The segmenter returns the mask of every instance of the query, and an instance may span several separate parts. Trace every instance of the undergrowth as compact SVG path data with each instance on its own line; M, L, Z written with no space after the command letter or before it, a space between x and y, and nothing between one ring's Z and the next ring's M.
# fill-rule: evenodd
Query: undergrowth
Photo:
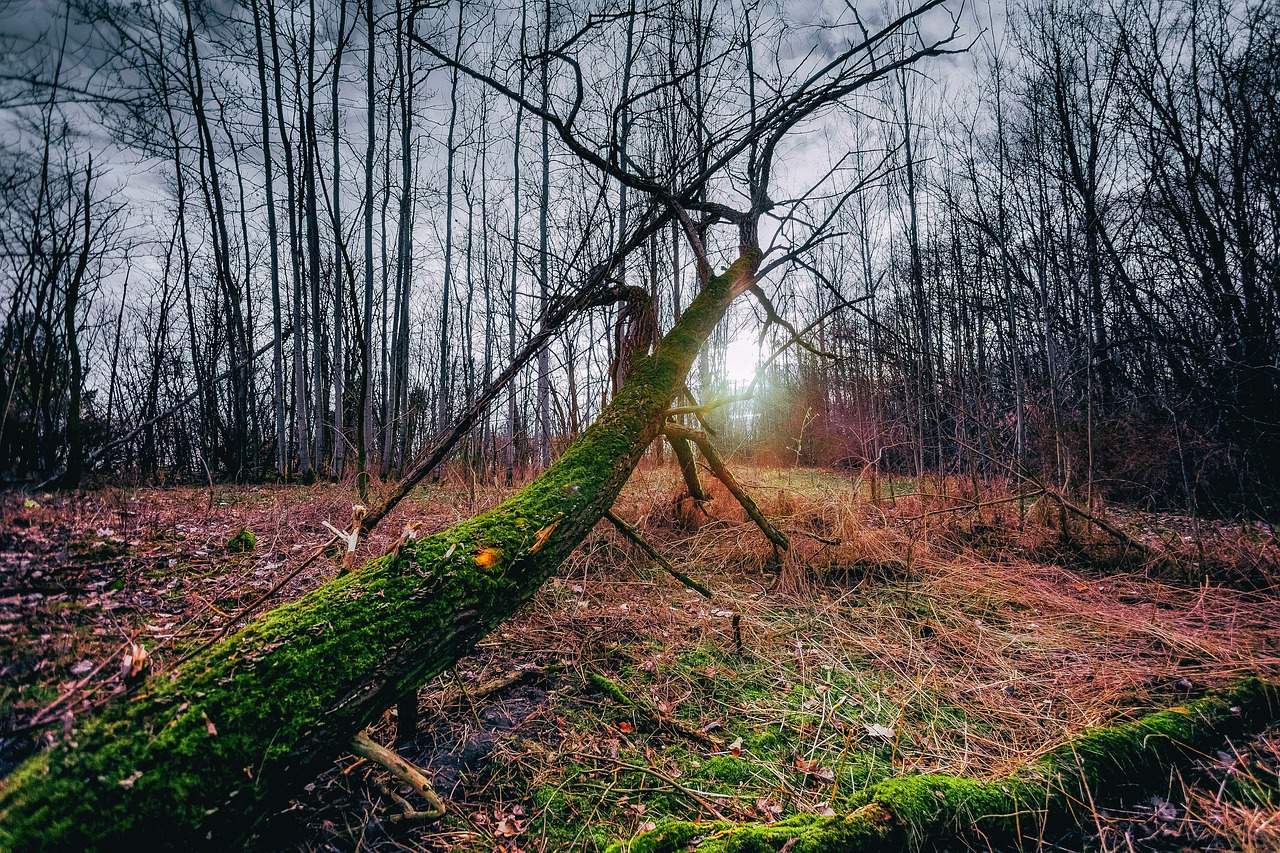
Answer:
M1005 776L1087 727L1132 718L1249 673L1280 675L1280 634L1274 617L1277 544L1271 531L1109 510L1107 516L1161 556L1139 558L1084 522L1059 530L1058 517L999 483L978 495L946 483L881 480L875 497L866 480L808 470L745 470L739 477L795 545L783 565L718 482L694 530L674 510L679 478L668 469L641 469L615 509L678 567L713 588L710 602L665 576L611 529L599 528L519 617L500 626L464 662L421 692L422 729L401 754L431 770L450 813L436 826L393 827L377 771L353 757L343 758L262 829L257 849L597 850L669 818L765 821L842 812L879 781L910 774ZM138 491L41 500L35 509L10 496L3 501L5 590L0 598L0 719L17 729L83 677L83 661L108 662L125 639L143 641L162 667L271 587L327 536L320 519L346 526L352 500L340 487L220 489L211 509L207 490ZM1278 819L1273 733L1215 756L1198 776L1171 786L1163 806L1101 804L1074 849L1112 849L1141 822L1160 841L1263 850ZM381 554L410 519L428 533L497 503L502 492L444 480L418 493L362 549ZM64 709L85 714L111 690L117 666L105 666ZM322 560L276 594L283 601L333 575L336 565ZM257 550L227 556L224 545L242 528L257 534ZM39 744L25 735L8 739L9 762ZM373 736L389 742L396 718L390 710Z

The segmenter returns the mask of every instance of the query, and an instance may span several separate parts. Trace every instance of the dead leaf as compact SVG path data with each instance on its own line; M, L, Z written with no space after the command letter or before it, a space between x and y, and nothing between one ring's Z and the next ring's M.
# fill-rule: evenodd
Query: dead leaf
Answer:
M782 811L782 807L774 803L766 797L761 797L756 800L755 807L758 813L768 822L772 822L780 816Z
M1179 811L1177 807L1171 803L1158 796L1151 797L1151 802L1154 807L1154 817L1161 822L1170 823L1176 822L1179 818Z
M822 781L829 782L834 781L834 772L829 768L821 767L817 761L812 761L805 759L800 755L796 755L794 759L794 763L797 770Z
M895 732L893 728L874 723L870 724L865 724L864 728L869 736L875 738L890 740L894 738Z
M208 734L212 736L217 736L218 732L216 727L206 713L202 711L201 715L205 722Z
M524 826L522 822L517 820L513 817L508 816L502 818L495 827L494 832L496 836L507 838L514 838L524 833Z
M634 727L629 721L621 721L616 724L619 731L623 733L630 733L634 732Z

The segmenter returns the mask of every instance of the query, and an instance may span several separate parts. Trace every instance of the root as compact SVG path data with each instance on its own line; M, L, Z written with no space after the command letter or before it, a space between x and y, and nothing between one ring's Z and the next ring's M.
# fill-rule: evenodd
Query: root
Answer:
M714 853L733 851L792 851L798 853L853 853L918 847L960 836L980 837L986 844L1038 845L1046 829L1076 824L1091 814L1094 800L1136 787L1148 791L1163 790L1170 768L1189 763L1226 739L1273 721L1280 710L1280 686L1250 679L1182 706L1154 713L1135 721L1090 730L1011 775L990 782L943 775L924 775L891 779L873 786L854 799L849 813L831 816L797 815L772 824L750 823L669 821L628 841L612 844L608 853L674 853L686 850Z
M400 813L389 818L394 823L410 823L435 821L445 814L446 808L434 790L424 771L406 760L393 751L377 743L363 731L356 734L351 740L351 752L374 763L381 767L396 779L411 786L428 804L428 810L417 810L390 786L378 785L401 809Z

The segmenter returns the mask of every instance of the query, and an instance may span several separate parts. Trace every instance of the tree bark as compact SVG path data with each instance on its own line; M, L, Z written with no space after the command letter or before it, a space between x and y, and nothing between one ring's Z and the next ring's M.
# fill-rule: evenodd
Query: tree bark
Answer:
M448 668L491 629L517 611L583 539L613 502L647 447L658 436L670 405L702 346L733 300L753 282L759 252L752 247L722 274L711 279L651 356L637 355L625 386L597 420L541 477L496 509L404 548L399 558L378 559L281 608L145 684L138 695L114 705L73 732L71 739L28 761L10 776L0 794L0 847L17 850L227 847L251 833L259 820L350 745L351 738L400 696Z

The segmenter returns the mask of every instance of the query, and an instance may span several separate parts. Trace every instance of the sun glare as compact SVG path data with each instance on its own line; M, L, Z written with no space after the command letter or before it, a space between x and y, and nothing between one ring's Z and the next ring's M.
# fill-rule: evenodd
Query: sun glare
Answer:
M726 377L731 387L739 387L750 383L754 378L762 356L755 335L742 334L728 341L726 353Z

